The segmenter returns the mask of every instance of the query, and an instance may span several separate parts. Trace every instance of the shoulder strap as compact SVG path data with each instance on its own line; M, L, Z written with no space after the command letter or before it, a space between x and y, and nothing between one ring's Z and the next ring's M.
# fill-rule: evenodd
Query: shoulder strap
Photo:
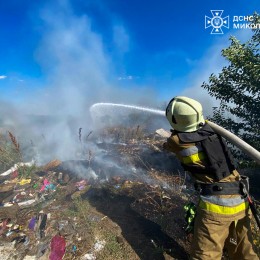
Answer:
M178 132L177 134L179 138L182 142L187 143L199 142L206 139L207 138L215 133L211 127L206 123L203 127L194 132L187 133L185 132Z
M222 137L216 134L214 134L201 142L202 147L206 154L208 158L209 162L209 173L213 174L213 175L217 181L218 181L228 176L235 168L232 158L232 157L226 145L222 139Z

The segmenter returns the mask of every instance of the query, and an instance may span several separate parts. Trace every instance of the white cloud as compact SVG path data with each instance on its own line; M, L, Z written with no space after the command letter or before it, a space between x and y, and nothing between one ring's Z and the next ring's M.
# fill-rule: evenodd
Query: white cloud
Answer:
M3 79L7 78L7 76L5 75L0 75L0 80Z

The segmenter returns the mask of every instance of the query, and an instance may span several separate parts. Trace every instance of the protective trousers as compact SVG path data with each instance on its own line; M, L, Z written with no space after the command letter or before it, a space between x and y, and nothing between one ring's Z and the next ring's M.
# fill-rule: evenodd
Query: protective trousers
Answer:
M247 210L246 214L239 214L228 216L212 213L198 207L194 228L194 237L192 242L191 255L191 259L196 260L220 260L222 256L224 244L228 251L229 258L235 260L260 260L252 248L252 239L248 209Z

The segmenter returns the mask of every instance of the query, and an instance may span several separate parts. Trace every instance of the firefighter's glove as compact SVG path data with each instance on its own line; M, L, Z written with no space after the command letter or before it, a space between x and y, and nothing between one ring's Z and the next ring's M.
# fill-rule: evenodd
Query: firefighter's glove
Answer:
M196 214L196 205L194 203L190 202L184 205L185 215L186 226L184 228L186 233L188 234L192 232L193 232L194 226L194 222Z

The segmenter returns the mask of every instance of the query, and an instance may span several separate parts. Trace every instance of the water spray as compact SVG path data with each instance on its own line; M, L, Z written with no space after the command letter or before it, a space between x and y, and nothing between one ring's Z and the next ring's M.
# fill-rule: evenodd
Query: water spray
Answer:
M141 112L146 112L163 116L165 115L165 112L160 110L149 108L138 106L122 104L112 103L95 103L97 104L93 104L90 108L90 110L91 114L94 110L101 108L111 107L112 108L126 108L134 110L143 111Z
M215 132L223 137L229 141L240 149L259 164L260 164L260 152L258 151L254 148L232 133L220 126L214 123L207 120L206 121ZM120 108L124 108L146 112L162 116L165 116L165 111L149 108L138 106L122 104L112 103L95 103L97 104L93 104L90 108L90 112L93 113L96 109L109 107ZM164 134L161 134L165 137L169 137L170 133L164 130Z

